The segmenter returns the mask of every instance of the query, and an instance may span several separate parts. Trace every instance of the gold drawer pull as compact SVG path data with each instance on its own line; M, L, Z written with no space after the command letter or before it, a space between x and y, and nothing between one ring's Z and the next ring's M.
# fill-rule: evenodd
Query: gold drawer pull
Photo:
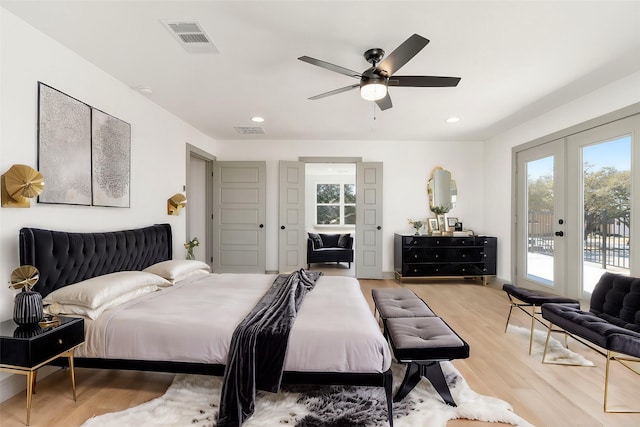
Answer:
M63 341L60 337L58 340L58 344L63 344Z

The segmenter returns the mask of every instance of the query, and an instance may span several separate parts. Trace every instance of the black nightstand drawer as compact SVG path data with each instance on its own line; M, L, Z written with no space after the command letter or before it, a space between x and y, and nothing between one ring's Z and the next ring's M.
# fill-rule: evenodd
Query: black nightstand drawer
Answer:
M2 344L0 348L0 363L5 365L18 366L30 368L35 366L72 348L84 341L84 320L77 318L61 318L61 324L55 327L37 330L33 332L16 328L12 336L2 336Z

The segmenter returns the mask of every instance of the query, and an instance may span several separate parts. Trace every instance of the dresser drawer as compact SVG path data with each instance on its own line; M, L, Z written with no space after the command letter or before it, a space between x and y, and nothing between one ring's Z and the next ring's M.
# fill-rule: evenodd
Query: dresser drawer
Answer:
M402 265L402 276L410 277L433 276L471 276L496 275L495 267L495 263L408 263Z
M46 329L34 336L30 336L17 329L13 338L9 337L3 337L2 344L1 359L1 363L6 365L26 367L31 368L72 348L84 341L84 321L81 319L71 319L57 327Z

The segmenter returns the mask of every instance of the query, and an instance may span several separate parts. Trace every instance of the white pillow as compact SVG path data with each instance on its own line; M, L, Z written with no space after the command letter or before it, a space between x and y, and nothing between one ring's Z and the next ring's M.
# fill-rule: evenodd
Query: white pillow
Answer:
M96 319L104 311L130 301L141 296L157 291L159 287L156 285L149 285L137 289L119 296L96 308L91 308L81 305L69 304L53 303L45 307L45 313L53 315L81 315L92 319Z
M150 285L161 286L166 286L170 284L167 281L159 276L150 273L138 271L123 271L108 274L85 280L56 290L47 295L43 300L44 305L56 303L63 304L77 305L92 308L97 308L111 301L120 296Z
M166 261L160 262L145 268L143 271L155 274L167 280L173 284L194 275L192 273L209 273L211 270L208 264L197 260L170 260Z

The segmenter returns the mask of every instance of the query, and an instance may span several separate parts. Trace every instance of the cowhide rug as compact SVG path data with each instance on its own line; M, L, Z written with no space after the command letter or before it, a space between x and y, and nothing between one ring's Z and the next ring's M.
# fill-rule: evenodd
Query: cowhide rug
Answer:
M373 387L309 386L284 387L278 394L258 392L255 414L245 423L243 427L271 427L284 425L299 427L368 427L387 426L386 402L384 389ZM141 426L174 427L201 426L212 427L216 426L217 407L220 396L221 378L193 375L176 375L174 381L163 396L128 410L96 416L84 423L82 427L137 427ZM457 407L448 406L441 399L428 380L423 378L413 391L401 402L394 404L394 427L445 427L448 420L459 418L505 423L513 425L531 427L529 423L514 413L511 406L506 402L497 398L481 395L471 390L465 380L450 362L443 362L442 367ZM404 366L394 364L394 392L404 375Z
M552 336L550 338L545 362L551 363L586 366L594 366L593 362L587 359L580 354L574 352L565 347L562 343ZM535 329L531 356L538 358L541 362L545 344L547 335L546 331ZM528 348L530 329L509 325L507 329L507 333L515 333L521 341L526 341L526 348Z

